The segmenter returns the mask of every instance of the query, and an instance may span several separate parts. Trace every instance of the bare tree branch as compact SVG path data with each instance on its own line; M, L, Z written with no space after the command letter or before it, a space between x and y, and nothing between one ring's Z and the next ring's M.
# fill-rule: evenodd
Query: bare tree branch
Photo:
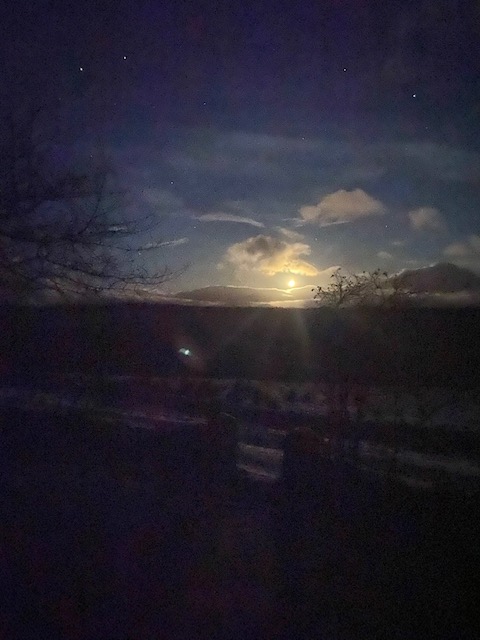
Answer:
M151 232L158 227L159 221L154 215L131 218L127 217L125 193L116 186L113 172L104 158L90 164L85 171L76 171L52 159L53 144L43 136L40 118L43 109L10 109L0 117L0 294L14 296L28 296L39 291L81 295L107 291L156 292L161 285L179 273L164 267L152 273L136 264L136 250L126 239Z
M411 294L407 291L398 278L389 278L388 273L377 269L360 273L342 273L342 269L338 268L331 276L332 282L326 287L318 286L314 291L314 298L322 305L338 308L353 306L370 306L393 307L405 306L411 302Z

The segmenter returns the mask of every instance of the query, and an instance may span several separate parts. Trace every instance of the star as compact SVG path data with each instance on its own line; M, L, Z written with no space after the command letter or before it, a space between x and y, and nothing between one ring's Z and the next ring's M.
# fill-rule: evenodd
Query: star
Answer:
M83 67L79 67L80 72L83 72L84 70L84 68Z
M347 68L343 68L343 72L346 72L347 70Z
M411 97L416 98L417 96L417 94L415 93L411 95L413 96Z
M123 60L126 60L127 58L127 57L125 54L123 57Z

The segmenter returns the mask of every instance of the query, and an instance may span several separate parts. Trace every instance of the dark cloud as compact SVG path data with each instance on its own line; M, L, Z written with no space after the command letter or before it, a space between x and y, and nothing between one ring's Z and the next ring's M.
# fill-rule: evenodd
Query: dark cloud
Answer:
M141 197L147 204L164 209L175 210L182 209L184 205L182 198L181 198L168 190L159 188L148 187L141 190Z

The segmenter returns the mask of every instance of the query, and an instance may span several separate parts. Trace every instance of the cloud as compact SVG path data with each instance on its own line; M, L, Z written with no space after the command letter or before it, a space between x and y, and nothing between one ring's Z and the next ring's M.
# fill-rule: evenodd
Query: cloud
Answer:
M468 181L478 177L480 172L480 153L443 143L424 141L385 140L359 145L354 142L329 136L312 138L262 134L243 131L214 131L202 129L191 129L179 144L173 144L165 150L168 161L183 168L201 167L207 170L231 171L251 174L252 170L261 171L262 175L275 175L282 172L294 163L293 170L318 168L318 161L322 159L322 171L334 167L343 177L349 175L353 180L377 178L393 166L406 165L416 168L436 179L451 181Z
M237 269L255 270L267 275L272 276L281 272L287 272L307 276L316 276L320 272L314 265L302 259L302 257L310 254L311 250L309 245L299 242L290 243L284 240L265 235L259 235L229 246L223 259Z
M257 227L262 228L266 225L252 218L241 216L234 214L225 213L221 212L213 212L215 213L204 214L196 217L196 219L201 221L208 222L226 222L246 224Z
M129 230L129 226L124 224L116 224L118 225L113 225L108 228L108 231L115 233L119 233L126 232Z
M184 203L181 198L178 197L170 191L156 188L144 188L141 193L143 200L150 205L165 208L171 208L175 209L182 208Z
M312 138L270 135L240 131L222 131L199 128L192 128L165 148L162 154L168 164L182 170L209 172L239 176L260 176L262 180L288 178L291 174L315 177L327 176L353 183L363 180L377 179L393 168L406 168L433 179L443 181L470 181L478 179L480 172L480 154L460 147L425 141L383 140L359 145L355 142L328 136Z
M394 256L390 253L386 251L379 251L376 256L383 260L390 260L394 258Z
M471 235L466 241L453 243L447 246L444 251L444 255L454 258L471 258L480 257L480 235Z
M344 223L374 215L379 215L385 213L385 207L380 201L370 196L361 189L355 189L351 191L347 191L342 189L326 196L316 205L301 207L299 211L302 218L307 222L318 223L322 226Z
M422 231L426 230L441 231L446 229L446 223L444 217L437 208L426 206L425 207L421 207L414 210L410 211L408 215L412 226L415 230Z
M457 242L458 243L453 243L447 246L444 250L444 255L448 257L455 258L461 258L470 256L471 248L467 243L463 243Z
M283 227L277 227L277 230L283 235L291 240L302 241L304 238L303 234L291 229Z
M430 142L411 142L398 147L399 156L403 156L406 161L419 166L432 177L439 180L452 181L468 181L477 180L480 175L480 154L463 148Z
M188 243L190 238L184 237L181 238L172 240L164 241L156 241L150 242L140 247L137 251L146 251L155 249L163 247L173 247Z
M350 192L361 186L369 196L377 192L372 185L387 186L393 177L401 184L410 184L408 197L422 198L426 190L437 192L452 182L467 183L480 178L480 154L457 146L414 140L407 142L380 131L373 138L373 142L342 136L333 128L320 137L280 136L198 127L179 128L166 139L153 137L135 151L134 162L142 165L142 171L129 178L131 190L138 194L140 184L145 187L145 200L140 200L140 206L149 200L164 213L177 213L181 208L190 218L193 210L203 213L227 211L251 219L259 219L268 226L267 219L274 225L295 226L283 220L296 214L299 224L305 224L305 218L296 212L303 205L312 205L313 209L305 209L307 218L312 217L319 223L347 222L346 214L338 220L338 211L324 219L315 208L321 198L341 188ZM388 190L394 207L402 207L402 190ZM131 172L132 159L130 146L129 153L120 154L119 164ZM180 188L184 204L177 207L174 199ZM151 187L156 186L175 193L169 195ZM446 198L451 199L453 192L446 190Z
M474 252L480 254L480 235L479 235L474 234L469 237L469 243L471 247Z

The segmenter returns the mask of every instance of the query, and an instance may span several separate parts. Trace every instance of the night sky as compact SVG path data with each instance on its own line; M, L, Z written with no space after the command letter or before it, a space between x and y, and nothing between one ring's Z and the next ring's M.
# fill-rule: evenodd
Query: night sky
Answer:
M167 285L172 292L218 284L284 288L325 283L335 265L351 270L382 268L391 273L448 261L480 272L480 3L454 0L326 0L321 2L251 1L231 2L89 1L52 1L6 2L0 12L3 36L0 50L4 93L14 101L25 95L57 100L62 112L61 127L74 150L102 148L112 157L123 185L129 189L129 207L133 213L154 212L162 222L156 233L141 239L139 260L152 267L166 262L174 268L190 263L184 275Z

